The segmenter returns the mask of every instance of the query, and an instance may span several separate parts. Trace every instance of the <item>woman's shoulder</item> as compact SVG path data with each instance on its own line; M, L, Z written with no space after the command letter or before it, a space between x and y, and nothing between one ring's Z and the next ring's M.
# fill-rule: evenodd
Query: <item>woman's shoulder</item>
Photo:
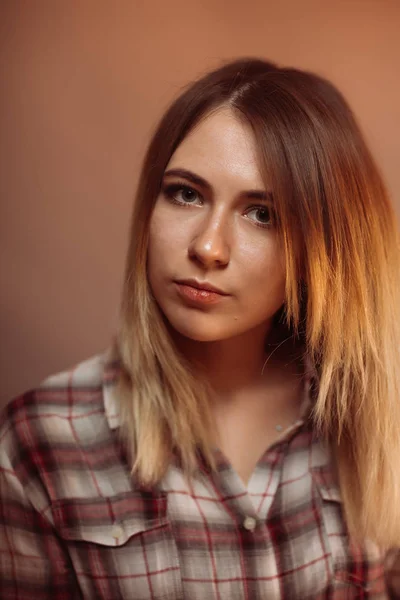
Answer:
M122 441L116 430L118 418L116 392L120 369L119 362L111 351L107 350L88 359L66 370L46 378L39 386L15 398L4 408L0 418L0 488L5 502L28 504L51 523L55 523L62 511L106 507L105 497L113 497L116 502L121 495L134 491L135 485L129 476Z
M0 445L4 449L8 443L18 443L19 448L54 443L62 444L68 442L76 429L83 431L86 425L87 430L93 429L89 423L110 418L111 423L116 412L113 391L118 376L119 362L113 348L109 348L58 373L49 376L37 386L19 395L6 404L0 414Z

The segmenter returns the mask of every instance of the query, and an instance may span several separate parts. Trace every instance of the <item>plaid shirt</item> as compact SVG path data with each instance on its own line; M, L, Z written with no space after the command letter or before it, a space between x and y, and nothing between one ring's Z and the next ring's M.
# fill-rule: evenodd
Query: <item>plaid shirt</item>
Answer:
M329 454L315 437L307 423L299 421L282 435L264 454L246 488L222 455L218 456L218 471L212 475L202 463L191 483L186 482L177 463L172 463L159 488L150 490L140 489L131 476L124 449L118 435L118 405L115 392L118 364L105 352L64 373L49 378L40 387L17 398L6 407L0 426L0 598L21 600L114 599L156 600L267 599L304 599L386 598L383 561L373 546L362 549L349 545L343 520L340 494L330 465Z

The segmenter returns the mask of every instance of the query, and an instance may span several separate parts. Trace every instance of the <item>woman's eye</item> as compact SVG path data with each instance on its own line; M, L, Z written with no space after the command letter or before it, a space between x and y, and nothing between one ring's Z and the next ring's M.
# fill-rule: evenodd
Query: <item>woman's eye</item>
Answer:
M272 224L272 213L271 209L265 206L259 206L257 207L252 207L247 211L246 216L250 219L254 221L259 225L264 226L268 226Z
M188 187L182 187L180 191L180 196L184 202L186 202L191 203L196 201L198 197L198 195L196 191Z
M178 204L192 204L197 203L201 201L201 197L197 191L190 187L179 184L174 184L164 187L164 192L165 196L174 202Z

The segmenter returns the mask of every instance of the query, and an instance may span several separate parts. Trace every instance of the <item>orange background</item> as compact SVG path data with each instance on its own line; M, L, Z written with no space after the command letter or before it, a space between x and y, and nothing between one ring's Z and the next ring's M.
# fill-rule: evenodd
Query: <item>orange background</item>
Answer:
M400 209L400 77L400 2L396 0L280 0L276 2L247 0L26 0L4 0L0 6L1 130L0 142L1 248L0 256L1 314L1 402L38 383L44 377L104 349L114 332L120 295L130 213L140 163L150 133L165 106L179 93L182 85L225 59L241 56L260 56L285 64L311 69L333 80L348 97L371 144L397 205Z

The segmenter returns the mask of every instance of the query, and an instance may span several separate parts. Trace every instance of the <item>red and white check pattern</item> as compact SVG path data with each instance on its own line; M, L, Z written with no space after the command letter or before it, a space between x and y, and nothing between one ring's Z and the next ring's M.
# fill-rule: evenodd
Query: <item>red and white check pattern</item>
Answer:
M82 363L70 371L51 377L39 388L16 399L6 407L0 425L0 595L2 599L39 600L96 599L175 600L236 600L387 598L382 559L372 546L363 550L349 545L344 524L339 490L334 480L328 453L314 436L308 423L299 421L265 452L246 488L223 456L218 454L218 472L212 475L200 459L198 473L190 483L185 481L177 461L172 463L159 489L142 490L131 477L124 450L118 435L118 405L115 392L115 383L118 367L107 352Z

